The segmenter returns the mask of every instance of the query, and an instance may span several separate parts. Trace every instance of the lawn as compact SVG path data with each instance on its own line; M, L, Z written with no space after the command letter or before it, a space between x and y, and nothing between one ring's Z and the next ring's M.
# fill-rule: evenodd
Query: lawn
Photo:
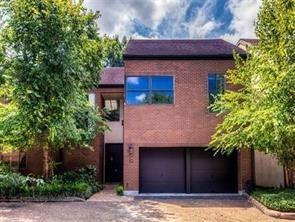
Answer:
M264 188L256 188L250 193L252 197L253 197L260 202L270 209L286 212L295 212L295 189L289 189L285 188L285 189Z

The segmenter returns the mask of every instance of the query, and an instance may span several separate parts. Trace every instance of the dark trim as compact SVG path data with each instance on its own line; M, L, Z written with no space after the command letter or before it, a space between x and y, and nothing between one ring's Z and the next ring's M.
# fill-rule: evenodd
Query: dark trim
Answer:
M123 55L123 57L124 60L232 60L233 58L233 54L229 54L209 55L128 55L127 54ZM239 54L242 58L246 58L248 56L245 54Z
M100 84L98 88L124 88L124 84Z
M191 193L191 157L190 150L191 150L190 148L186 148L185 150L186 158L186 166L185 164L186 170L186 193Z

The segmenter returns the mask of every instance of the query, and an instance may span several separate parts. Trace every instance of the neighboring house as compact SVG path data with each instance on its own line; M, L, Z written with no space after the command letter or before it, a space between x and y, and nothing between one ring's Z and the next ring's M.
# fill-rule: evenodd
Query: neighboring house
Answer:
M255 151L254 154L254 160L253 158L255 177L254 176L255 182L254 180L255 184L259 186L270 187L284 187L285 185L285 181L284 170L283 166L279 165L278 160L274 157L272 155L263 153L264 152ZM258 39L240 39L238 43L236 45L244 50L247 50L247 47L258 43Z
M87 165L95 165L98 170L98 179L103 182L112 183L122 182L125 189L125 194L152 193L236 193L246 189L247 184L251 183L253 175L253 167L252 162L253 152L246 150L237 151L229 156L218 155L214 156L212 151L206 150L217 125L223 118L218 116L207 107L215 100L213 96L223 91L225 87L234 87L224 82L224 75L228 69L234 68L233 51L245 56L245 51L232 44L220 39L211 39L207 40L130 40L124 55L124 68L106 68L102 76L100 86L89 94L89 100L94 106L104 107L109 110L108 121L111 130L103 135L98 135L93 142L93 150L84 150L62 151L54 155L56 160L63 161L63 169L72 169ZM42 173L42 151L29 151L26 156L26 168L24 172Z

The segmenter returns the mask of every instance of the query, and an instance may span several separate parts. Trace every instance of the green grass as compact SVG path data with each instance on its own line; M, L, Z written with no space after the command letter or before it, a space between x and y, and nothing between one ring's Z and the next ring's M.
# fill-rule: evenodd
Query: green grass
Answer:
M286 212L295 212L295 189L284 189L264 188L256 188L250 193L252 197L253 197L260 202L270 209Z

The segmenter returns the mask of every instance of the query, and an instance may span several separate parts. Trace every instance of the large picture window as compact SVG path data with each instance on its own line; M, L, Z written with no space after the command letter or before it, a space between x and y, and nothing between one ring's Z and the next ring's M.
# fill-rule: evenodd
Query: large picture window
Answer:
M220 74L209 74L208 77L208 82L209 100L209 106L211 106L215 101L216 96L219 94L220 94L224 93L225 87L224 75Z
M147 104L173 104L174 100L174 82L172 76L144 76L140 77L126 77L126 92L127 94L126 99L126 103L130 105Z

